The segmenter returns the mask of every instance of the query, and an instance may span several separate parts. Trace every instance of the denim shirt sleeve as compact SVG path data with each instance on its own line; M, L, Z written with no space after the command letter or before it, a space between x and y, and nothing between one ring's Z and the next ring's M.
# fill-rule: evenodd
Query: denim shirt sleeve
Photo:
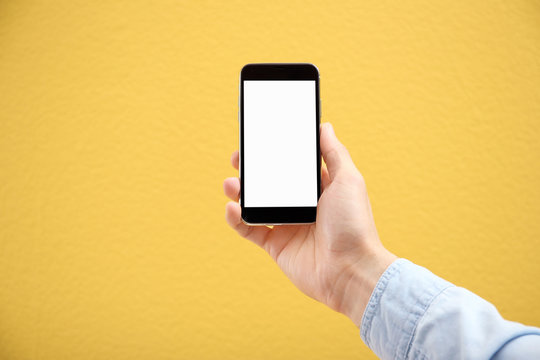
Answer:
M382 359L485 359L540 358L540 329L504 320L493 305L465 289L456 286L436 276L426 269L404 259L398 259L383 273L374 290L364 313L360 330L363 341Z

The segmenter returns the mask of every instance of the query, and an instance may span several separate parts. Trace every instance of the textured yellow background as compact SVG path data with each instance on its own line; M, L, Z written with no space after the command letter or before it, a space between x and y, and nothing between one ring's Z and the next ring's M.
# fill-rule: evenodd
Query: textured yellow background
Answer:
M0 1L0 359L346 359L373 358L351 322L298 292L259 249L236 236L225 224L222 179L235 173L229 165L229 154L236 148L238 79L240 67L248 62L303 61L316 63L321 72L323 120L332 121L367 180L381 238L389 249L492 301L507 318L540 326L540 248L540 4L536 1L373 1L359 2L245 1Z

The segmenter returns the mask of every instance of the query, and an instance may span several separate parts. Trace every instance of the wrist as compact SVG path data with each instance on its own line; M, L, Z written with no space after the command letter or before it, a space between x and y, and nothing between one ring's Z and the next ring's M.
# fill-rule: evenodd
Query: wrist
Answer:
M357 327L360 327L363 315L372 293L379 279L384 272L397 258L397 257L381 246L381 248L368 256L364 256L347 268L344 278L347 279L342 285L340 304L338 311L350 318Z

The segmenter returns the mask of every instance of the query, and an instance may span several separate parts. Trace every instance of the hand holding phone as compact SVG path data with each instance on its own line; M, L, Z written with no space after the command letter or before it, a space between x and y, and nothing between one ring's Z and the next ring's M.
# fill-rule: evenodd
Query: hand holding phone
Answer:
M238 177L227 178L224 183L225 194L232 200L226 205L226 219L229 225L244 237L265 249L296 286L307 295L348 316L356 325L360 324L363 313L372 291L380 276L396 257L385 249L379 240L363 178L356 168L346 148L339 142L330 124L322 124L321 129L320 143L322 154L327 166L322 168L322 193L319 200L316 223L307 225L287 225L270 227L262 226L249 226L241 220L241 208L237 201L240 193L240 182ZM236 151L232 157L232 164L237 170L239 166L239 155Z

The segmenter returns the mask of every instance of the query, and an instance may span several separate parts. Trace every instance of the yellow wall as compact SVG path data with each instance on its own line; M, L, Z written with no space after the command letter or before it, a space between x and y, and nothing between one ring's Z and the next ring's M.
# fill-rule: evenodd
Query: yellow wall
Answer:
M389 249L492 301L507 318L540 326L540 159L540 4L536 1L330 1L307 5L302 1L148 1L1 1L0 6L0 359L342 359L373 358L351 322L298 292L259 249L236 236L225 224L222 178L235 174L227 162L238 141L237 112L238 78L240 67L247 62L307 61L315 63L321 71L323 120L332 122L367 180L381 238Z

